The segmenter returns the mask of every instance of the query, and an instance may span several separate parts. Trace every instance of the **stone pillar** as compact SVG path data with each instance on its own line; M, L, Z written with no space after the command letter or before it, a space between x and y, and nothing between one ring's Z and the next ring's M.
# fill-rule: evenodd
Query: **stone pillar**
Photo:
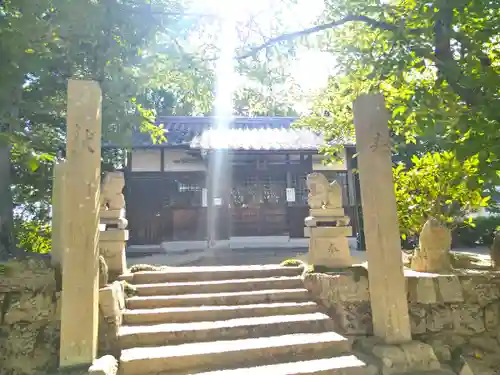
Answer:
M100 253L104 258L108 267L110 281L114 280L119 276L125 272L127 268L125 251L126 243L128 239L128 231L126 229L128 222L125 216L125 201L123 193L124 181L124 177L123 172L107 172L104 177L101 189L100 216L100 223L105 224L106 229L100 233L100 244L99 242Z
M98 280L99 204L101 157L101 91L98 82L78 80L69 80L68 86L66 182L67 210L64 218L67 228L66 246L63 250L61 313L60 367L90 365L96 357L98 335Z
M392 172L391 148L388 127L388 115L382 95L363 95L356 99L353 106L356 135L356 142L364 224L364 229L367 251L369 278L369 285L373 320L374 334L383 339L387 343L401 343L411 340L411 333L403 270L399 230Z
M63 161L58 163L54 164L53 178L52 195L52 241L51 262L52 266L58 268L62 266L62 261L63 249L67 246L64 244L67 228L64 227L67 223L65 219L66 212L65 191L66 190L65 161Z
M320 173L315 172L307 175L307 185L309 190L308 201L310 209L310 216L305 219L305 236L310 238L309 243L308 262L313 265L325 266L331 268L340 268L352 266L352 260L350 253L348 242L348 236L352 235L352 228L349 224L349 217L346 216L342 205L342 192L341 188L336 181L329 184L325 176Z

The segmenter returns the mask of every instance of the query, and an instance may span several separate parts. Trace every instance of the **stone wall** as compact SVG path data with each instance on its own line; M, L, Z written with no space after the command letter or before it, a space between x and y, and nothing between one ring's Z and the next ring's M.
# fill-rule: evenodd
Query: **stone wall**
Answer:
M413 338L431 344L441 363L453 365L454 361L465 359L472 367L482 366L473 374L480 373L484 375L495 374L493 368L500 369L500 273L492 272L471 272L449 276L408 272L405 278ZM354 336L372 336L371 310L369 300L368 280L366 276L354 275L350 273L340 274L325 274L314 273L305 275L304 280L305 285L336 323L339 332Z
M104 355L111 354L116 357L120 357L120 349L118 341L118 333L119 329L122 324L123 312L125 308L125 283L123 282L116 281L99 290L99 346L99 354Z
M0 367L2 375L28 375L48 372L56 368L58 360L59 344L59 316L58 307L59 293L57 292L56 273L50 265L50 258L34 256L26 259L11 261L0 265Z

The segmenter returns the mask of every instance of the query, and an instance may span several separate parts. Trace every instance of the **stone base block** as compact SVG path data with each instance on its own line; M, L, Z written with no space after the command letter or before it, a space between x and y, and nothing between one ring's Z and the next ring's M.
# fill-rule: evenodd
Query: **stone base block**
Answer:
M352 235L352 227L348 226L341 226L337 227L304 227L304 233L305 237L316 237L314 238L323 237L329 237L327 238L336 237L348 237Z
M128 230L118 229L108 229L110 230L101 231L100 234L100 241L127 241L129 238L129 232Z
M305 226L310 227L322 226L321 225L321 223L329 223L336 222L331 226L339 226L346 227L348 226L350 222L350 218L347 216L332 216L324 217L312 216L308 216L305 220Z
M113 219L125 217L125 211L124 209L112 210L103 210L101 209L99 213L101 219Z
M122 229L126 229L128 224L128 220L127 219L122 217L123 218L102 218L100 219L100 223L106 225L106 228L110 228L109 230L113 230L111 228Z
M320 208L318 209L310 209L310 215L312 216L323 217L344 216L345 214L344 208L328 208L322 209L324 208Z
M416 372L435 371L440 370L441 366L431 346L421 342L414 341L397 345L377 344L373 346L371 353L381 360L382 366L382 375L405 374L412 374Z
M465 299L464 296L464 291L459 276L455 275L445 275L421 273L410 271L405 276L409 302L414 302L424 304L447 303L463 303Z
M331 268L335 268L348 267L352 265L353 261L349 251L348 240L346 237L329 238L321 237L317 238L315 237L311 237L309 241L308 263L315 265L319 265Z
M127 268L126 260L125 243L124 241L103 241L101 238L99 245L100 253L104 258L108 267L108 271L111 279L114 279L122 274L126 272Z

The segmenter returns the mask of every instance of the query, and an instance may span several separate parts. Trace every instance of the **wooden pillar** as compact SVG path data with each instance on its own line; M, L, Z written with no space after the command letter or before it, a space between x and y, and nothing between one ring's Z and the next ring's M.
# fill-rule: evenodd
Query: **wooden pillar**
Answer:
M345 147L345 153L348 179L350 194L352 193L351 205L353 210L353 217L356 222L357 244L358 250L365 251L366 249L363 221L363 217L361 209L362 200L361 197L359 179L359 173L354 173L354 170L358 170L357 160L354 156L356 153L356 149L349 147Z
M161 173L165 173L165 149L162 147L160 151L160 156L161 160L160 161L160 167Z
M382 95L362 95L356 99L353 106L360 182L369 274L369 284L374 334L389 344L411 341L411 333L404 279L399 230L392 172L391 148L388 127L388 112Z
M65 225L66 221L67 209L65 199L66 181L65 170L65 161L63 161L58 163L54 164L53 176L52 197L52 240L51 263L53 267L62 267L62 263L63 249L66 247L65 242L65 236L67 229Z
M101 91L98 82L78 80L69 80L68 89L66 174L67 180L67 210L64 215L67 222L67 246L64 250L62 277L60 366L67 367L91 364L96 356L98 331L98 303L99 205L101 158Z
M210 151L209 157L207 174L208 186L208 235L209 241L213 243L218 240L224 240L229 238L231 234L231 229L229 219L229 204L231 189L232 178L231 157L228 150L222 149Z

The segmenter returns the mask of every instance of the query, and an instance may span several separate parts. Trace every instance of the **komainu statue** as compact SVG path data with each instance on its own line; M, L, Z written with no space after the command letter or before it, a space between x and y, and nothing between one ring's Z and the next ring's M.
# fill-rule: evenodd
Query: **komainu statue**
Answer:
M315 172L308 175L306 182L309 190L308 199L308 204L311 209L332 208L342 208L342 191L340 185L335 181L329 183L325 176L320 173Z
M421 232L419 240L419 247L416 251L411 261L411 269L421 272L429 272L433 273L446 272L452 270L450 257L449 253L450 251L452 239L450 230L436 219L434 218L429 218L424 225Z
M124 187L124 177L123 172L106 172L102 183L101 188L100 203L101 209L119 210L125 207L125 201L124 196L122 192Z

